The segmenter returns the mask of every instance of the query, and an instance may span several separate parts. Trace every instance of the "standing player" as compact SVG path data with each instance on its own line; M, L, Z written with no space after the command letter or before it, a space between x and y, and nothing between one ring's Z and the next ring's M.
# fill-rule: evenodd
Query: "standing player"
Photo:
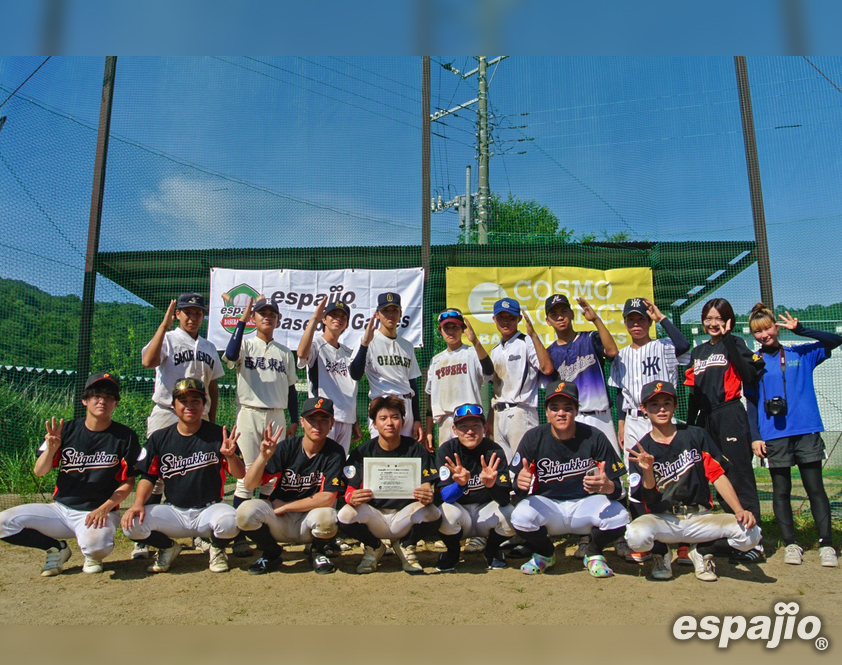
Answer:
M162 322L151 340L142 350L142 362L145 368L155 368L155 380L152 398L154 405L147 422L147 439L156 431L174 424L178 421L173 406L172 386L181 378L196 378L206 386L209 399L205 404L203 418L213 423L215 419L219 396L217 380L225 374L215 346L207 340L199 336L199 330L207 313L205 298L197 293L182 293L177 300L171 301ZM149 498L150 503L161 503L163 484L158 482ZM132 552L132 558L149 558L149 549L139 544ZM179 327L170 331L174 320L178 321Z
M62 418L57 425L55 417L46 422L47 433L34 468L35 476L44 476L53 468L58 468L53 502L19 505L0 513L0 538L10 544L41 549L46 552L46 562L40 574L45 577L59 575L72 553L64 538L76 538L84 556L83 573L99 573L103 571L102 561L113 550L115 530L119 524L118 506L134 488L134 465L140 450L137 434L131 429L112 420L112 414L120 400L118 377L107 373L92 374L86 381L82 401L86 408L86 417L66 422Z
M433 504L435 483L439 478L432 455L419 443L401 434L405 412L405 400L391 394L374 398L369 408L369 415L378 436L356 448L351 454L343 471L348 485L345 495L346 504L338 513L339 528L349 536L359 540L364 546L364 553L356 572L362 574L374 572L386 549L383 540L388 539L400 561L405 572L413 574L423 573L423 568L418 561L416 551L417 542L436 532L441 520L441 511ZM421 460L421 473L411 499L378 499L370 489L364 488L364 462L365 458L417 458Z
M728 464L708 434L701 428L674 424L673 417L677 405L675 388L670 382L656 381L644 385L640 399L653 428L629 452L631 493L645 506L646 514L635 519L627 528L626 537L630 546L638 550L652 550L654 554L652 578L662 580L672 578L668 543L691 543L688 554L694 566L696 577L704 582L717 580L713 560L713 541L727 538L728 545L741 551L749 551L759 543L761 534L752 513L742 507L735 491L725 474ZM711 514L712 503L710 482L734 514Z
M325 397L334 403L334 424L328 436L341 445L347 457L352 442L360 441L361 433L356 413L357 383L350 375L351 350L338 340L349 324L350 310L346 303L338 300L329 303L325 297L319 303L304 332L297 350L299 368L308 370L309 397ZM324 329L323 335L314 338L317 326L321 322Z
M337 533L335 502L343 488L342 471L345 455L342 447L327 436L334 424L334 406L331 400L321 397L310 397L303 404L300 421L304 434L278 442L282 429L273 435L272 424L268 424L261 443L259 455L245 476L246 488L255 488L273 477L278 479L269 500L253 499L243 502L237 510L237 525L264 553L249 569L249 574L264 574L280 567L282 550L278 542L311 543L310 558L315 572L321 574L333 573L336 569L325 550Z
M225 428L203 420L202 416L207 400L205 388L199 379L188 378L177 381L172 390L174 407L178 423L152 433L138 459L137 467L142 476L137 488L135 502L124 514L121 522L125 535L130 539L158 549L155 562L147 568L150 573L166 572L183 547L172 538L197 537L210 539L209 555L211 572L228 572L228 564L224 549L238 533L235 509L223 502L225 478L228 474L241 479L245 474L245 468L237 453L237 439L236 426L229 434ZM146 505L154 484L160 477L163 481L167 504Z
M271 424L273 430L285 437L294 437L298 426L298 403L295 385L297 377L295 359L290 349L272 339L279 317L279 309L274 302L261 296L254 305L254 321L257 332L253 338L243 340L244 327L252 317L252 301L250 297L223 356L228 366L237 369L237 402L238 406L236 426L240 436L238 444L247 471L259 454L264 430ZM254 488L248 489L242 479L237 481L233 502L234 509L252 496ZM232 552L238 556L250 556L252 551L242 535L233 545ZM260 497L266 499L272 492L272 481L260 486ZM285 409L290 410L290 427L286 427Z
M439 485L443 502L441 506L442 522L440 529L447 551L439 556L436 568L441 572L453 571L459 562L461 537L483 537L485 561L489 569L500 569L508 567L500 544L515 535L509 519L512 509L510 502L511 484L502 448L484 436L485 416L479 404L463 404L454 410L452 430L456 436L439 447L436 456L436 463L439 469Z
M423 428L420 419L420 407L417 380L421 373L412 344L398 334L402 312L400 295L392 292L378 294L377 310L368 325L351 365L351 378L357 381L366 375L369 382L369 395L371 399L387 395L394 395L404 400L406 417L401 435L410 436L420 443L424 442ZM380 328L375 331L375 319L380 321Z
M520 567L523 573L532 575L542 573L555 564L554 546L549 536L567 534L591 534L584 563L592 576L600 578L614 575L602 555L603 548L620 537L629 521L628 511L616 500L622 495L621 477L627 472L607 438L596 428L576 421L578 406L578 391L574 383L555 381L547 387L545 402L548 424L534 428L525 435L517 452L512 460L510 472L516 479L516 493L525 497L516 505L511 517L512 526L534 553L532 559Z
M434 450L434 422L438 427L438 446L453 438L453 413L456 406L466 403L481 404L481 389L483 382L491 380L494 371L493 364L469 323L458 309L448 308L438 316L439 330L448 348L432 358L427 373L426 393L431 396L426 426L427 450ZM472 348L462 342L463 331L467 336Z
M495 442L503 448L508 462L512 459L524 434L539 424L537 411L539 380L544 376L551 376L554 371L552 360L534 329L528 315L522 315L519 301L509 298L504 298L495 302L493 319L501 336L501 341L493 347L490 356L494 367L492 407L494 411L493 429ZM518 325L522 318L526 325L526 335L517 331Z

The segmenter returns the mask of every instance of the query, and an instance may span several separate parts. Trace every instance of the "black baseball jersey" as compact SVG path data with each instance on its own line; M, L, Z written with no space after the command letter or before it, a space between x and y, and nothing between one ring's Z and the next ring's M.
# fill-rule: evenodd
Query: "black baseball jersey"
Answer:
M640 446L655 458L653 469L656 483L655 490L643 489L642 474L635 462L630 462L629 481L632 497L644 503L647 512L657 513L670 511L674 505L698 505L710 509L713 505L709 483L713 482L725 473L729 463L707 432L702 428L686 425L679 425L676 435L669 444L658 443L648 434L639 441Z
M501 505L507 505L510 500L511 483L506 462L506 456L500 445L485 437L476 448L470 449L461 444L457 437L444 443L436 452L436 463L438 467L439 480L438 487L442 488L454 483L450 470L445 466L448 457L455 463L454 455L458 455L462 464L471 474L462 496L455 502L461 504L482 504L494 501ZM481 457L484 456L487 465L490 461L491 457L495 452L500 462L497 479L490 490L479 480L482 470Z
M742 383L753 385L765 363L760 355L749 350L742 338L727 333L717 345L706 342L695 347L691 353L692 365L686 370L685 384L693 387L695 396L700 408L708 412L712 406L740 398Z
M195 434L184 436L178 432L177 423L157 431L150 436L138 459L137 467L144 478L154 482L160 477L164 483L164 490L167 502L179 508L185 509L202 507L222 500L228 468L227 460L219 453L222 441L222 427L203 420L201 426Z
M511 463L510 473L515 486L518 472L523 469L523 460L527 460L527 467L535 466L533 473L538 479L533 493L556 500L576 500L591 496L583 487L584 476L593 467L604 462L604 470L609 479L615 481L615 487L619 486L619 480L626 472L626 468L603 433L587 424L576 423L575 434L570 440L560 440L553 437L551 424L542 425L529 430L521 441Z
M308 457L302 446L303 436L296 436L279 442L274 454L268 461L265 467L261 484L265 484L273 478L278 478L270 499L290 502L308 497L322 491L335 492L344 492L345 487L342 472L345 456L343 448L332 439L328 438L321 449L312 458Z
M141 449L137 435L131 428L113 421L106 430L98 432L90 431L85 425L85 418L79 418L65 423L62 429L61 444L53 460L53 467L58 469L54 494L54 500L72 509L89 511L100 507L126 479L136 475L134 466ZM45 441L39 449L39 454L47 449Z
M434 458L425 448L410 437L401 436L399 447L392 451L386 451L380 446L377 438L372 439L353 450L350 455L343 470L347 484L355 489L363 487L364 458L370 457L381 458L411 458L416 457L421 459L421 476L418 480L418 486L428 481L434 487L439 478ZM381 509L400 509L411 503L412 499L375 499L368 503L374 508Z

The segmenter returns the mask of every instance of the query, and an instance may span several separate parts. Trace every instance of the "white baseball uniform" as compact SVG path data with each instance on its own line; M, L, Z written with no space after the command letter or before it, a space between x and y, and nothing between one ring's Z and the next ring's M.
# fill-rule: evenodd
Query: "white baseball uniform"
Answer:
M336 347L327 342L324 337L318 337L313 340L307 360L298 359L298 368L308 368L309 397L320 396L333 400L335 424L328 436L343 447L347 456L350 449L352 427L357 421L356 405L358 383L351 378L350 367L352 356L351 349L341 343Z

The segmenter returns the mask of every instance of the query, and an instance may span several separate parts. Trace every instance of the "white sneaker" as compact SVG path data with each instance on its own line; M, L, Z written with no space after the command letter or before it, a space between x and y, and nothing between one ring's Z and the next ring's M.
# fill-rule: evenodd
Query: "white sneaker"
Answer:
M228 572L229 566L227 556L223 549L211 544L208 551L209 553L209 569L211 572L218 573Z
M369 546L364 546L364 553L361 561L356 570L357 574L365 574L374 572L376 569L380 559L386 551L386 545L382 541L380 547L375 550L375 549Z
M148 572L152 572L156 573L168 571L172 563L181 551L182 547L176 540L170 548L157 550L155 563L154 563L147 568Z
M70 559L72 553L66 542L61 541L62 547L61 549L53 547L46 550L46 560L41 572L41 576L47 577L57 575L61 573L63 569L63 565Z
M801 565L803 560L803 549L798 545L793 543L786 546L783 560L785 564L796 565Z
M135 543L131 556L132 560L141 559L149 559L152 555L148 545L141 543Z
M418 561L416 551L416 545L408 545L404 546L399 540L392 540L392 546L396 555L401 562L404 571L411 574L418 574L423 573L423 568Z
M834 548L830 546L820 547L819 552L821 565L825 567L838 567L838 557Z
M715 567L712 554L703 555L699 552L694 544L688 550L688 555L693 563L697 579L707 582L717 581L718 577L715 572Z
M487 538L479 537L472 537L463 550L464 553L473 553L480 552L484 551L487 543Z
M84 573L92 574L103 573L103 566L102 562L91 557L85 556L85 560L82 569Z
M208 552L211 546L210 540L197 536L193 538L193 547L203 552Z
M653 565L651 573L652 578L656 580L667 580L673 577L671 566L670 553L665 556L654 554L653 557Z

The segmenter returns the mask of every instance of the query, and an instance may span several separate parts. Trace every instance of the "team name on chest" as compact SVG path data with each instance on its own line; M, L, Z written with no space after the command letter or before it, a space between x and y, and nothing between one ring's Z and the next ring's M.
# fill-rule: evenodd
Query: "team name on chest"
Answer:
M173 357L173 364L176 366L188 362L196 361L205 363L213 370L215 363L215 358L210 354L200 351L196 351L195 354L193 349L188 349L186 350L175 353Z
M708 367L719 366L724 367L728 365L728 361L725 355L726 354L716 353L705 359L696 359L694 362L694 373L698 374L704 372Z
M286 368L283 360L272 358L266 358L262 356L255 357L249 356L245 356L243 361L246 368L252 370L265 370L274 371L278 373L286 373Z
M379 366L398 366L408 368L411 366L411 359L396 355L379 355L376 359Z
M110 468L118 463L119 457L115 454L105 452L101 451L93 454L86 454L71 448L62 449L61 456L61 470L64 472L76 471L81 472L88 470Z
M578 357L572 364L563 363L559 366L558 371L561 379L569 381L573 379L587 368L596 364L596 359L595 354L589 354L587 355Z
M653 466L653 470L658 487L676 480L688 469L697 463L702 461L702 457L699 451L695 449L692 449L681 452L674 461L660 462L656 462Z
M442 367L436 370L435 374L438 379L445 377L459 375L464 375L468 373L468 368L467 363L459 363Z
M167 453L161 456L160 475L165 478L181 475L182 476L189 472L202 468L213 466L219 463L219 456L214 452L209 452L197 451L186 457L172 453Z
M538 476L540 482L563 481L565 478L582 474L592 467L594 463L591 458L576 458L566 461L553 460L546 458L540 458L536 465Z
M332 374L344 376L348 376L348 368L346 360L344 358L333 361L331 360L325 360L324 365L328 374Z
M281 486L283 490L300 491L310 489L319 485L321 481L321 473L317 471L305 475L301 475L290 469L285 469L281 479Z

